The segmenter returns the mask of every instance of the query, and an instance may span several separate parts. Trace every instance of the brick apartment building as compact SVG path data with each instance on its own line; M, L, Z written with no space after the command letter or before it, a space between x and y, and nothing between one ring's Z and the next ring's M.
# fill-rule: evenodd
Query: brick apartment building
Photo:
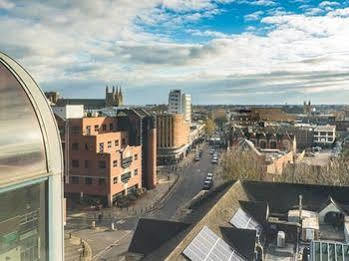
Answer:
M156 139L157 135L156 126L156 118L151 114L145 110L140 108L133 108L131 109L122 109L118 110L117 116L118 120L118 129L123 130L128 132L130 137L129 142L130 146L142 146L142 187L149 189L155 188L157 182L157 178L156 174L157 170L156 162L157 156L157 150Z
M65 164L66 172L65 193L68 198L91 196L100 199L110 207L118 196L127 194L132 192L136 189L142 187L142 145L130 145L131 137L127 131L120 131L118 128L118 121L117 117L84 117L80 118L63 120L56 116L59 128L61 131L63 146L65 153ZM69 148L64 147L69 146Z
M182 159L185 155L189 145L190 125L186 122L183 114L172 114L164 113L162 114L158 114L156 119L157 129L157 159L158 165L175 163Z

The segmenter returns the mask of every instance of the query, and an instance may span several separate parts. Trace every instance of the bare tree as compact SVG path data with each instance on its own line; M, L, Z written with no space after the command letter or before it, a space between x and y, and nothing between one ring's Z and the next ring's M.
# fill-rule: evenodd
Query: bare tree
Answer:
M274 181L294 183L313 184L336 185L336 186L349 185L349 161L342 157L339 158L331 159L327 166L312 166L302 163L288 165L281 176L280 176Z
M260 161L249 152L247 151L242 151L233 149L224 153L221 158L218 169L217 173L221 176L223 180L261 180L263 177L263 166Z

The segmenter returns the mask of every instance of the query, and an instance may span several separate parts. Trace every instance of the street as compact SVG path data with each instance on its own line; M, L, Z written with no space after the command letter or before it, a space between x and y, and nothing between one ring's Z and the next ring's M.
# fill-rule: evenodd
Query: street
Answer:
M205 178L208 172L212 172L213 168L211 161L211 156L208 151L208 147L206 144L203 148L203 153L201 158L199 162L192 161L188 168L184 169L183 173L180 173L181 177L180 182L176 187L169 199L165 203L164 207L154 212L147 215L158 219L173 219L178 209L183 206L194 197L197 193L201 191Z
M209 147L206 143L203 147L203 154L199 161L192 160L184 170L179 173L179 178L178 182L168 196L161 205L162 207L151 212L138 216L140 217L124 218L114 220L118 231L94 231L88 228L69 230L78 236L84 238L91 246L93 253L93 260L116 260L119 255L127 251L131 239L139 218L143 217L161 219L169 219L176 220L180 218L180 209L184 206L198 193L202 190L204 180L208 172L212 172L214 167L211 163L211 156L209 153ZM110 227L110 221L106 220L103 222L96 225L100 226Z

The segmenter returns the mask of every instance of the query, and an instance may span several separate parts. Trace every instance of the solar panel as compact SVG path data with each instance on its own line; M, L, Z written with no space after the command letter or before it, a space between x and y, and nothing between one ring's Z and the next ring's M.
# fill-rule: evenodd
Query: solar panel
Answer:
M230 221L230 223L234 226L238 228L245 229L251 229L256 230L258 235L260 234L262 230L262 226L256 221L253 219L254 218L240 208L239 208Z
M225 241L220 238L211 230L205 225L199 233L193 240L185 249L182 253L192 261L226 261L224 260L231 261L245 261L245 259L239 255L237 251L228 245Z

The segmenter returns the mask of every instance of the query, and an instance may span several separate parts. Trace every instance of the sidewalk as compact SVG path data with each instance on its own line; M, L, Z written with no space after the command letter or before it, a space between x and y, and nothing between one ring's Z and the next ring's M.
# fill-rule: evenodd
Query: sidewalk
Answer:
M68 233L65 233L64 238L64 260L67 261L91 261L92 259L92 251L90 246L86 241L81 239L81 238L75 236Z

